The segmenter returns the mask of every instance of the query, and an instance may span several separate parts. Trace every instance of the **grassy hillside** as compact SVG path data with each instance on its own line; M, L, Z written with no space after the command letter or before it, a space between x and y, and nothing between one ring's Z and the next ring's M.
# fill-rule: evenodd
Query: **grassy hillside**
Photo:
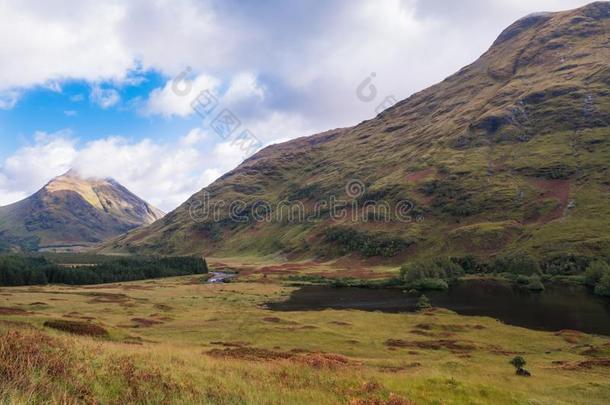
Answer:
M577 10L528 16L509 26L481 58L440 83L396 104L376 117L351 128L339 129L265 148L153 225L130 233L105 246L105 251L249 255L284 254L291 258L352 255L400 262L407 257L472 254L490 257L502 251L525 250L540 256L558 252L608 256L610 249L610 174L607 167L610 160L610 3L598 2ZM280 201L302 204L310 221L296 221L274 215L282 210ZM327 206L315 208L316 201L346 200L346 218L330 217ZM361 215L364 202L390 205L389 216ZM217 218L202 216L201 204L207 200L219 206ZM395 209L405 199L413 203L405 210L412 220L397 216ZM268 202L274 220L256 220ZM364 186L361 193L346 195L346 185L354 183ZM229 208L234 201L240 202L233 211L244 221L231 219ZM350 234L360 242L345 244Z

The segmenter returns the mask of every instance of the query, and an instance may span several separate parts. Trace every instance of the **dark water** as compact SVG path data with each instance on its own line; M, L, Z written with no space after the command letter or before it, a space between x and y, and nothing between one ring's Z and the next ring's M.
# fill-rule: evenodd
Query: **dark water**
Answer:
M539 330L557 331L563 329L572 329L595 334L610 335L610 300L594 296L585 287L564 285L548 285L543 293L534 293L520 287L489 280L468 280L454 285L447 291L425 292L433 306L446 308L463 315L490 316L508 324ZM298 311L331 309L351 309L397 313L415 310L419 295L406 293L396 289L335 288L324 286L307 286L294 291L287 301L267 304L270 309L278 311Z

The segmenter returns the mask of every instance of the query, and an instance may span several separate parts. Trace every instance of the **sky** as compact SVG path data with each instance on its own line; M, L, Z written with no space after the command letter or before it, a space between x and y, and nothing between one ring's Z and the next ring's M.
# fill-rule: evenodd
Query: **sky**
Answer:
M350 126L374 117L385 100L400 100L441 80L477 59L507 25L532 12L565 10L585 5L589 1L567 0L271 0L13 0L0 0L0 121L0 207L28 197L54 177L74 168L85 176L113 178L155 206L168 212L241 162L260 147L335 128Z

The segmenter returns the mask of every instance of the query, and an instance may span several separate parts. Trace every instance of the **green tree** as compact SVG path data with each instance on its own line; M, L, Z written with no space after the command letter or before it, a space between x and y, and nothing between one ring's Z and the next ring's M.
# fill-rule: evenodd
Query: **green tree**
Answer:
M515 356L510 362L517 370L520 369L522 369L526 364L526 360L521 356Z
M606 262L601 260L596 261L591 263L587 268L585 275L585 283L593 288L601 280L604 275L610 273L610 266Z
M426 295L422 294L419 299L417 305L418 310L425 310L431 308L432 306L430 301Z

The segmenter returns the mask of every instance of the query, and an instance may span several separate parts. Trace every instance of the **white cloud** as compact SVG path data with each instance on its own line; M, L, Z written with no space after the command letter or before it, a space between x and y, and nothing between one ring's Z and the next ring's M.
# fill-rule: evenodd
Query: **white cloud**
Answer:
M19 100L21 96L21 92L14 90L10 90L0 91L0 110L9 110L13 108Z
M230 104L235 104L254 99L260 101L264 99L265 95L265 90L264 86L260 84L256 76L250 72L242 72L233 77L228 88L223 97L223 101Z
M98 85L94 85L91 90L90 95L90 101L98 105L103 109L109 108L117 104L120 100L120 95L117 90L110 88L102 88Z
M236 163L225 160L227 156L208 152L203 142L207 135L195 128L182 138L183 142L172 144L159 143L146 139L135 143L120 137L109 137L80 145L68 130L52 134L42 133L36 134L34 143L20 149L6 159L0 167L0 205L9 204L32 194L54 177L64 173L73 168L85 176L94 177L112 177L136 194L157 207L169 211L188 199L191 195L210 183ZM202 167L205 161L207 168Z
M206 89L215 92L221 82L214 77L202 74L192 79L188 78L183 81L179 81L169 80L163 88L159 88L152 91L144 107L141 111L144 115L160 114L166 117L177 116L184 117L194 113L191 104L197 95Z
M52 134L37 132L34 144L23 147L7 158L0 167L0 193L3 197L3 203L12 202L11 198L17 199L30 194L40 188L51 178L69 170L70 164L76 157L75 142L68 130Z
M65 110L64 113L67 117L73 117L77 115L77 111L73 110Z
M197 145L208 138L207 134L200 128L193 128L188 134L181 138L180 137L180 142L182 145L189 146Z

